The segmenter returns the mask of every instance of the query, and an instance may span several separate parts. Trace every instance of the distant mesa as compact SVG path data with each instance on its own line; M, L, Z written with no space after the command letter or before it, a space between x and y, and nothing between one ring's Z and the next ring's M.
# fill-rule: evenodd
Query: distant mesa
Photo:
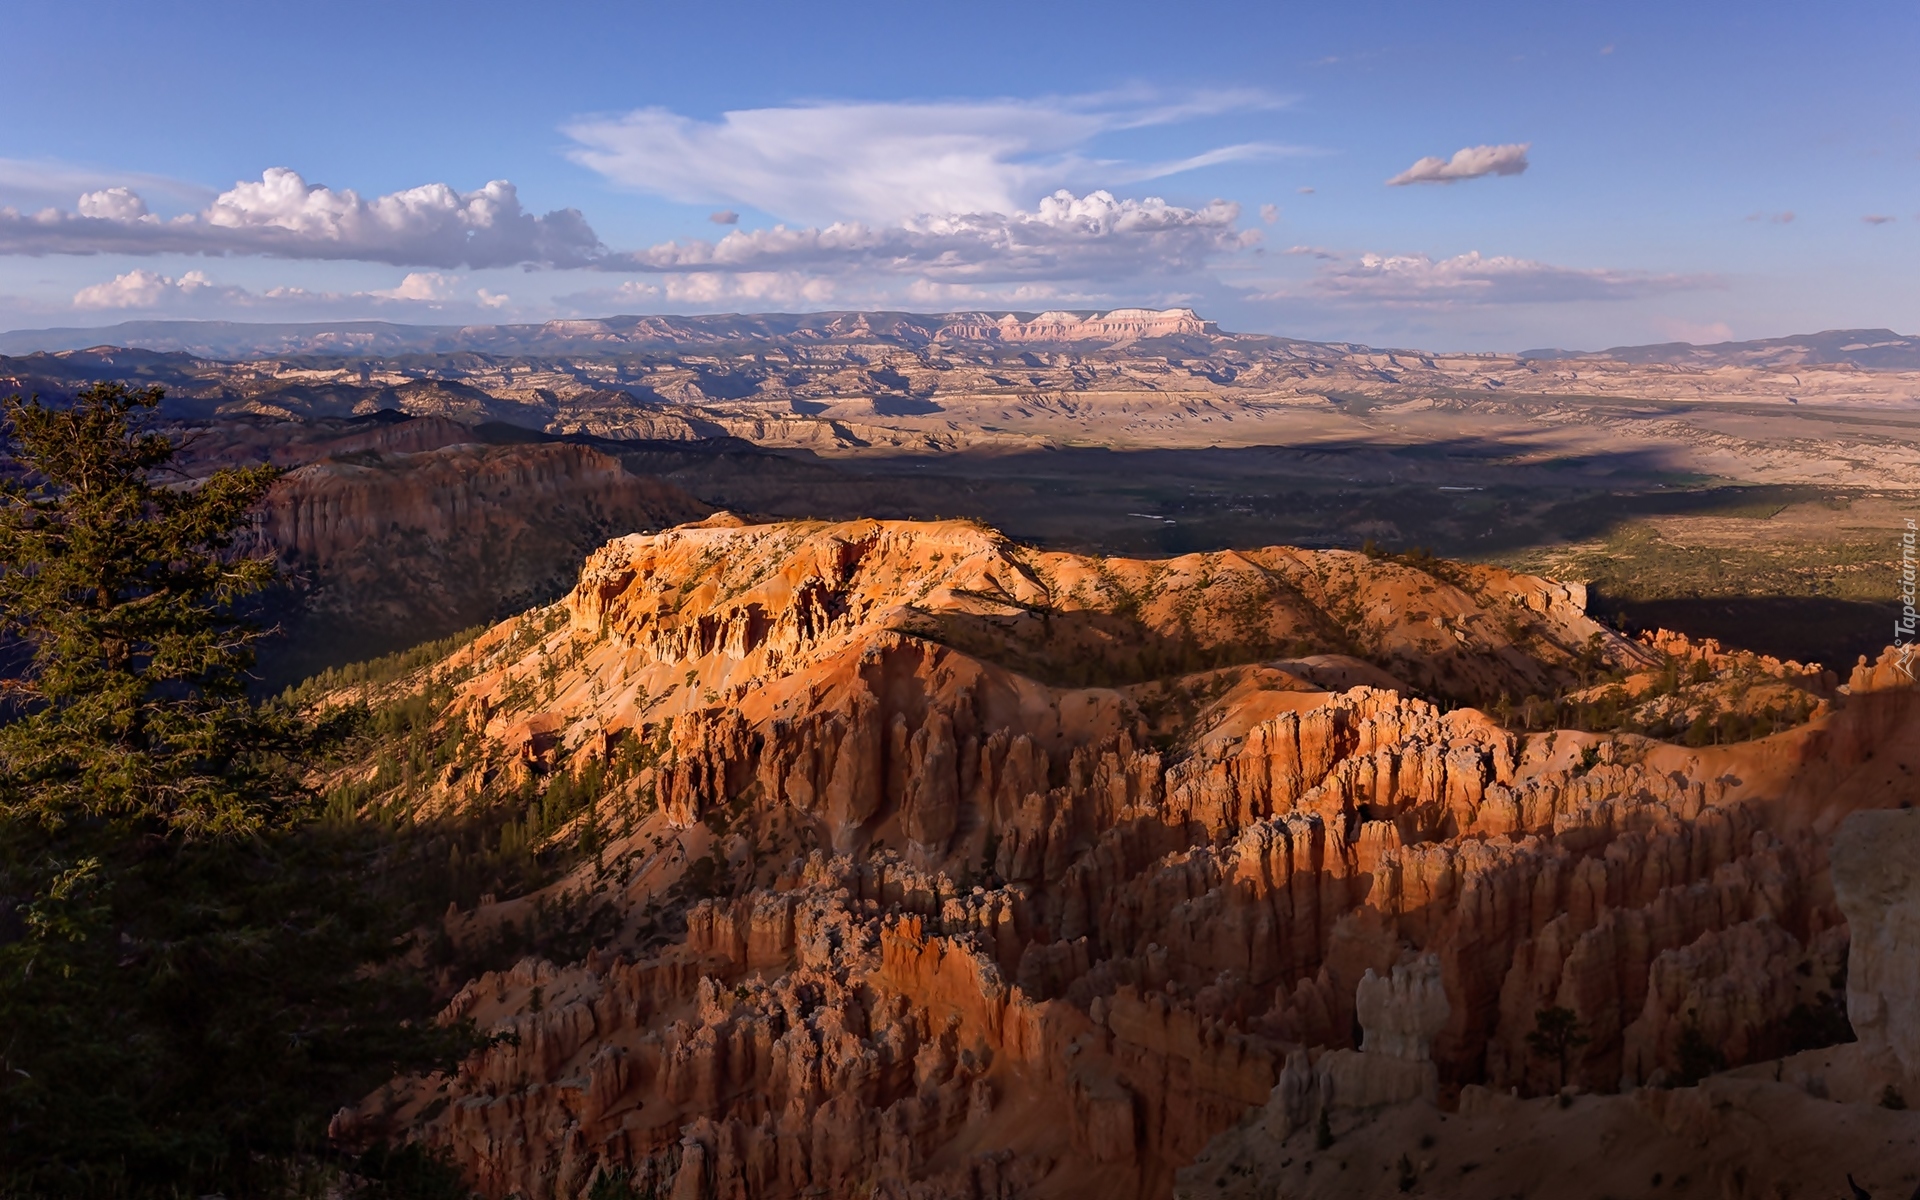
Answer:
M714 350L774 340L802 343L882 342L916 349L935 343L983 342L1018 344L1120 344L1153 338L1222 336L1219 327L1186 308L1162 310L1127 308L1108 311L989 312L975 311L934 314L841 311L806 314L733 314L686 316L618 316L517 325L425 326L376 321L309 323L251 323L212 321L134 321L106 327L23 330L0 334L0 355L55 353L110 345L220 359L244 359L292 355L389 355L473 352L499 354Z
M227 361L289 357L389 357L475 353L504 357L535 355L606 357L651 353L734 354L774 345L889 346L918 351L934 346L1116 348L1170 340L1189 353L1228 347L1248 351L1318 347L1339 353L1419 355L1427 352L1226 331L1189 308L1026 311L983 310L928 314L887 311L833 311L801 314L623 315L512 325L413 325L373 320L312 323L259 323L178 320L132 321L104 327L22 330L0 333L0 356L87 350L182 354ZM1872 370L1920 370L1920 337L1882 329L1847 329L1707 345L1679 342L1615 347L1592 351L1545 348L1521 351L1515 360L1616 362L1624 365L1774 368L1830 365Z
M1522 351L1523 359L1611 361L1633 365L1657 365L1768 367L1844 365L1865 369L1892 370L1920 369L1920 336L1900 335L1889 329L1844 329L1766 339L1698 345L1686 342L1616 347L1589 352L1543 349Z

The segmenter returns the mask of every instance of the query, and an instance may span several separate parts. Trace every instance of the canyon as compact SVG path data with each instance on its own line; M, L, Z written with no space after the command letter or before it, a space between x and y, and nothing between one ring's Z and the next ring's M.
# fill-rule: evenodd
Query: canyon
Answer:
M594 522L590 503L624 505L592 455L533 447L561 442L619 460L627 475L677 488L692 499L634 529L723 509L772 518L979 518L1019 539L1062 550L1150 557L1273 544L1355 549L1367 542L1594 583L1597 612L1640 629L1671 628L1784 657L1844 662L1879 649L1897 567L1889 538L1913 502L1920 407L1914 341L1883 330L1850 330L1719 346L1622 347L1597 353L1448 354L1227 332L1190 311L882 313L610 318L519 326L129 324L112 330L6 334L0 348L37 351L0 360L0 389L56 396L103 377L166 387L173 426L221 462L253 455L294 468L342 455L486 446L460 469L525 456L567 476L557 535L515 541L552 550L495 588L470 568L479 559L419 525L414 583L360 606L332 604L325 622L293 631L301 647L275 679L431 638L559 596L584 554L625 526ZM399 459L376 471L333 470L329 487L389 485ZM475 540L498 539L482 507L467 509ZM354 591L308 569L307 591ZM133 348L89 342L124 336Z
M554 434L633 438L739 437L765 446L851 458L977 451L1004 454L1083 445L1108 449L1438 443L1468 435L1503 443L1516 466L1576 456L1640 457L1643 466L1779 484L1811 482L1906 487L1917 461L1910 449L1920 372L1912 341L1884 331L1845 331L1727 347L1626 347L1601 353L1449 354L1226 332L1187 309L1035 314L839 313L700 318L633 317L455 329L370 327L129 326L160 350L96 345L0 359L0 389L57 393L98 377L145 379L168 387L175 414L313 419L390 411L510 424ZM59 346L73 339L52 331L5 335L10 344Z
M1851 814L1909 802L1920 704L1892 653L1842 672L1661 633L1630 639L1588 617L1582 586L1433 558L1274 547L1142 560L1043 551L970 521L753 523L722 512L695 524L613 539L591 556L563 601L502 623L410 677L336 693L324 703L436 695L459 752L378 798L424 824L461 821L563 778L597 780L588 803L546 839L572 865L535 893L484 895L445 914L446 941L469 948L556 911L599 913L598 935L580 957L530 958L463 976L455 960L438 968L448 1019L498 1035L451 1074L397 1079L333 1122L343 1144L402 1138L440 1148L485 1195L578 1196L598 1182L677 1200L843 1194L925 1198L1163 1196L1227 1161L1248 1187L1285 1170L1233 1138L1312 1139L1316 1119L1349 1149L1415 1111L1475 1120L1557 1093L1682 1113L1707 1071L1796 1060L1846 1038L1849 908L1835 893L1833 830ZM1535 1037L1555 1009L1580 1033L1555 1059Z
M387 653L490 622L561 593L572 582L581 557L615 532L660 528L703 516L712 508L670 483L628 469L617 456L586 444L515 436L517 431L485 430L442 418L331 419L302 425L254 420L204 422L184 429L188 473L262 460L283 470L236 550L278 561L287 583L268 611L291 635L267 644L262 671L270 684L293 683L316 670Z
M0 388L60 395L101 377L161 385L186 476L263 460L283 471L237 549L283 566L260 690L357 725L360 740L314 779L331 819L377 822L444 883L404 965L485 1042L452 1071L396 1078L333 1118L335 1146L418 1145L489 1197L708 1200L848 1195L924 1200L1536 1193L1611 1196L1704 1182L1727 1196L1911 1191L1918 1178L1883 1146L1920 1136L1900 1097L1918 1096L1904 856L1920 711L1903 659L1883 648L1920 422L1912 339L1866 330L1712 347L1445 355L1227 333L1186 310L1101 313L842 313L553 322L543 326L155 327L145 348L76 345L0 360Z

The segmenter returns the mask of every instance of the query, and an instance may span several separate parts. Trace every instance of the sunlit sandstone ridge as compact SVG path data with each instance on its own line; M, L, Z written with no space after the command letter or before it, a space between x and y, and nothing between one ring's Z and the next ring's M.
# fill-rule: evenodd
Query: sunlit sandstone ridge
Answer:
M1582 589L1480 566L1277 548L1138 562L1039 552L966 522L744 525L727 518L613 541L590 558L563 606L497 627L435 669L479 747L409 794L421 819L474 810L503 788L600 763L612 784L559 840L599 829L612 839L554 890L610 907L619 929L579 962L528 961L460 984L446 1012L512 1035L444 1078L398 1080L334 1123L342 1140L399 1135L443 1146L488 1195L577 1196L605 1169L679 1199L867 1194L922 1198L1155 1196L1237 1119L1327 1073L1334 1106L1457 1096L1464 1085L1549 1090L1561 1084L1527 1045L1540 1008L1567 1007L1586 1033L1564 1081L1603 1091L1675 1074L1691 1029L1739 1064L1788 1049L1799 1013L1829 1010L1848 939L1826 865L1833 822L1905 796L1920 711L1887 664L1835 675L1674 639L1629 643L1586 617ZM1736 744L1689 747L1624 733L1520 730L1539 697L1653 694L1667 671L1728 705L1768 705L1781 732ZM524 897L448 915L451 936L469 941L532 912Z

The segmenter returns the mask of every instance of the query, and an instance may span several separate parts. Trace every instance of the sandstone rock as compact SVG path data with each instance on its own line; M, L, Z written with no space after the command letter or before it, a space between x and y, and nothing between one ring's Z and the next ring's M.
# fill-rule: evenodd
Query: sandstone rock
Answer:
M1920 1079L1920 951L1920 821L1920 810L1902 809L1855 813L1845 820L1835 835L1832 850L1833 890L1848 921L1851 937L1847 983L1848 1017L1863 1047L1892 1054L1910 1078Z
M1414 1062L1430 1061L1432 1040L1445 1028L1452 1013L1444 988L1439 957L1428 953L1410 963L1396 965L1389 976L1384 978L1369 969L1358 985L1355 1011L1364 1030L1363 1053Z
M464 1063L428 1116L439 1082L406 1081L339 1124L343 1138L390 1130L446 1146L488 1195L547 1196L609 1163L698 1196L794 1198L871 1187L890 1198L1149 1193L1254 1108L1276 1138L1311 1122L1476 1085L1531 1090L1549 1082L1526 1044L1541 1007L1569 1007L1590 1039L1569 1063L1574 1081L1596 1090L1672 1067L1689 1021L1744 1058L1775 1052L1783 1023L1840 930L1820 828L1865 801L1854 774L1875 749L1920 732L1910 693L1866 696L1762 742L1695 750L1624 735L1513 733L1483 712L1414 698L1439 672L1430 623L1401 619L1408 594L1448 615L1451 687L1552 692L1593 638L1627 670L1652 651L1606 639L1569 590L1479 567L1437 577L1359 555L1275 549L1142 563L1037 553L966 523L755 526L730 518L612 542L591 557L563 608L491 631L454 658L457 710L484 732L487 758L421 803L443 813L489 800L491 783L645 750L647 767L603 804L602 828L631 825L601 856L620 863L622 932L587 961L492 974L460 990L446 1011L519 1036ZM1351 605L1381 615L1366 630L1371 677L1405 685L1325 688L1262 649L1309 642ZM1524 609L1534 631L1525 647L1501 640L1503 610ZM685 895L688 862L717 866L705 900ZM1147 646L1182 637L1189 660ZM564 887L600 882L584 864Z

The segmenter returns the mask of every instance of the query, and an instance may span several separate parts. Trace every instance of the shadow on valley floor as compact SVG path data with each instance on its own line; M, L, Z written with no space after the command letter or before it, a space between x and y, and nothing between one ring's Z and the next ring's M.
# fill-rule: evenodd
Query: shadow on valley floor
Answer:
M1527 457L1527 448L1478 438L1403 447L1343 445L1128 451L1069 449L1017 453L824 459L796 453L756 465L752 474L710 473L691 463L668 477L716 506L780 516L917 518L964 516L979 518L1017 538L1058 549L1149 556L1275 544L1355 549L1368 540L1397 549L1421 545L1447 557L1478 557L1593 538L1634 517L1773 509L1824 494L1815 488L1720 486L1665 470L1656 456L1639 453L1539 460Z
M1610 620L1623 613L1632 629L1667 628L1784 659L1820 663L1845 677L1861 655L1871 659L1893 641L1895 606L1822 597L1780 596L1746 596L1648 600L1618 599L1596 593L1590 601L1591 611Z
M1148 558L1265 545L1358 549L1370 542L1389 551L1423 547L1442 557L1525 564L1559 548L1594 543L1661 518L1764 520L1790 506L1821 502L1846 508L1849 492L1805 486L1746 486L1674 473L1652 452L1545 458L1523 439L1462 438L1414 444L1329 443L1300 446L1142 450L1064 448L1010 453L824 458L807 451L774 450L733 438L645 442L553 435L490 422L473 428L474 440L498 444L565 440L587 444L617 457L629 473L664 479L705 503L753 518L884 519L974 518L1045 548ZM1884 644L1877 594L1836 599L1820 579L1826 548L1817 538L1794 547L1799 576L1731 586L1728 580L1682 578L1704 570L1688 560L1656 591L1608 584L1619 595L1594 610L1610 619L1623 609L1635 625L1660 625L1758 650L1841 665ZM289 624L294 637L268 653L276 680L400 646L383 634L377 647L336 622ZM477 612L431 613L423 603L418 621L399 623L415 642L436 639L487 615ZM546 586L515 601L542 602L563 593L575 566L571 560ZM1746 599L1712 598L1743 590L1774 593Z
M1610 621L1623 611L1633 627L1661 626L1761 652L1844 668L1887 644L1890 617L1879 595L1834 597L1833 580L1841 562L1838 528L1855 493L1804 485L1745 485L1675 474L1645 452L1539 460L1523 445L1476 437L1398 447L1365 444L1129 451L1081 448L1016 453L822 459L813 455L739 448L715 455L654 445L631 466L661 472L702 499L737 511L785 517L977 518L1023 541L1055 549L1150 557L1276 544L1356 549L1370 541L1386 549L1427 548L1444 557L1510 563L1576 543L1596 543L1663 518L1737 522L1766 521L1792 506L1823 506L1834 513L1835 531L1782 533L1764 548L1768 563L1798 568L1748 576L1709 552L1663 564L1657 594L1620 585L1592 610ZM1867 566L1865 587L1892 586L1893 574Z

